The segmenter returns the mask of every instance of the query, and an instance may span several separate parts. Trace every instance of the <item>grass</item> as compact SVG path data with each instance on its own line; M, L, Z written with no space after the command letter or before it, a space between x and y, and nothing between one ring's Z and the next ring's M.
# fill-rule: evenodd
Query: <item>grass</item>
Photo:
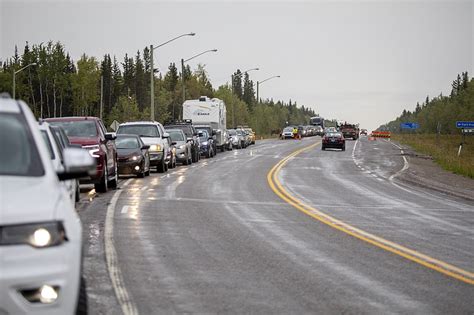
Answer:
M466 136L465 141L460 155L458 158L458 149L462 139L461 135L440 135L438 141L435 134L392 134L392 140L409 146L419 153L432 156L435 162L439 164L444 169L463 176L474 179L474 136Z

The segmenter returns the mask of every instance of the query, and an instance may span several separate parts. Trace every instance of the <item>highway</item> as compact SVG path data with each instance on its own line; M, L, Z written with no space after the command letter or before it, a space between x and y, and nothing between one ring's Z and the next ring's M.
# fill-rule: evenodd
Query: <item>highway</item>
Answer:
M89 306L92 314L151 314L164 313L319 313L330 314L353 313L375 314L406 313L429 314L474 313L474 203L418 187L410 186L396 179L400 171L409 166L397 146L385 140L369 141L365 138L346 142L346 151L333 150L321 151L319 136L300 140L264 140L246 149L230 151L188 166L181 166L164 175L155 173L145 179L123 178L119 189L98 196L80 210L86 244L84 268L88 284Z

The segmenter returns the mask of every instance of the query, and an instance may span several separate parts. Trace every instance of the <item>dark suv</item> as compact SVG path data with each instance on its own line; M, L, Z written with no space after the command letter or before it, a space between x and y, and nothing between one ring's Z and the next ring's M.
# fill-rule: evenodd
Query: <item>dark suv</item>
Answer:
M71 144L77 144L88 150L91 156L95 158L97 165L97 172L95 176L85 180L81 180L81 183L93 183L97 192L106 192L109 187L116 189L118 181L117 153L114 141L116 137L114 133L108 133L102 121L96 117L62 117L60 118L49 118L44 120L53 125L57 125L62 127L66 133Z
M187 141L191 143L191 147L192 161L193 163L199 161L200 159L200 140L198 136L198 132L192 124L188 122L176 122L174 123L165 125L164 128L167 129L181 129L185 134L187 138Z

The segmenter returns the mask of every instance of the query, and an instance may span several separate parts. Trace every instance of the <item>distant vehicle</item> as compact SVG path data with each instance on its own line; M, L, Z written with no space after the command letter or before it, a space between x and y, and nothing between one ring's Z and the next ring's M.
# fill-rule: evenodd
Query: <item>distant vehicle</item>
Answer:
M284 139L293 138L294 136L293 131L293 127L285 127L282 132L282 136L281 134L282 139Z
M129 122L120 124L117 130L117 134L133 134L138 135L145 144L150 146L149 150L150 156L150 163L152 167L157 167L157 171L161 173L167 172L172 155L168 139L169 135L166 133L164 128L161 123L154 121L138 121L136 122Z
M250 144L255 144L256 140L256 136L254 131L249 127L245 127L244 125L243 129L249 133L250 140Z
M193 163L200 161L200 145L199 141L198 132L192 124L192 120L187 120L185 121L172 123L164 126L165 130L172 129L179 129L184 132L186 136L186 140L191 143L192 159Z
M183 119L192 121L195 126L200 125L200 126L207 125L214 131L208 134L215 136L215 147L222 148L225 144L226 141L224 131L227 129L226 124L226 107L225 102L217 98L213 98L211 99L206 96L202 96L196 100L186 100L183 104Z
M316 126L320 126L324 129L325 128L324 119L324 118L319 116L315 116L310 118L310 125Z
M171 141L175 142L176 152L176 161L185 165L189 165L192 164L192 145L191 143L192 139L188 140L184 132L180 129L166 129L170 136Z
M229 134L228 130L227 129L224 133L225 137L225 141L224 148L226 150L233 150L232 138Z
M200 151L201 155L208 157L206 158L211 158L215 156L214 147L214 140L209 134L207 130L203 129L204 130L199 130L200 144Z
M44 120L53 125L57 125L62 127L68 136L70 143L80 145L85 149L89 151L90 155L96 159L97 165L97 173L89 179L81 179L80 183L93 183L97 192L106 192L109 188L116 189L118 182L118 169L117 154L114 140L117 136L113 133L108 133L101 119L94 117L63 117L59 118L49 118Z
M320 126L315 126L315 132L314 130L315 135L322 136L320 137L324 136L324 129Z
M55 126L51 126L46 122L40 122L39 127L42 136L44 140L49 151L52 163L55 171L59 173L64 171L64 160L63 153L64 149L61 144L59 139L55 133L50 129ZM75 204L78 200L79 190L78 179L72 179L70 180L66 180L61 182L68 193L72 205L75 206Z
M341 132L329 132L324 135L324 136L322 140L322 150L326 150L328 148L338 148L342 150L343 151L345 151L345 139Z
M357 140L359 137L359 130L358 126L354 124L350 124L346 122L345 123L339 126L339 128L345 138L352 138L353 140Z
M216 131L209 125L194 125L194 126L198 132L201 131L206 131L206 132L209 136L209 138L212 138L212 141L210 141L212 148L213 154L216 154L218 149L216 141ZM200 136L200 141L202 141L202 139Z
M328 127L324 129L324 134L329 133L335 133L340 131L335 127Z
M239 149L242 149L245 141L243 137L241 132L237 132L237 130L235 129L229 129L228 131L229 137L232 143L232 146Z
M118 166L119 174L126 175L134 174L141 178L150 175L150 162L149 145L145 145L139 136L133 135L121 134L117 135L116 144L118 156Z
M367 135L368 131L367 133L367 129L361 129L360 131L360 135Z
M66 148L63 152L63 167L61 171L54 169L50 153L40 133L36 119L28 106L24 102L3 98L0 102L0 141L2 145L0 152L0 185L1 189L0 222L0 255L1 259L0 276L0 314L87 314L87 302L86 285L82 272L82 229L80 219L72 204L68 193L60 182L92 175L96 172L95 161L86 150L75 148Z

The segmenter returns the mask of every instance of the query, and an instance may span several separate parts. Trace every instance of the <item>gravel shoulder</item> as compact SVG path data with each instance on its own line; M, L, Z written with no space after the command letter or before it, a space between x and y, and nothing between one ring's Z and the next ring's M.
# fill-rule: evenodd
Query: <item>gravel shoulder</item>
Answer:
M402 173L396 179L409 184L420 186L453 196L469 200L474 202L474 180L460 175L454 174L448 171L444 170L429 156L419 154L410 147L409 146L396 143L403 148L403 154L407 159L410 167Z

